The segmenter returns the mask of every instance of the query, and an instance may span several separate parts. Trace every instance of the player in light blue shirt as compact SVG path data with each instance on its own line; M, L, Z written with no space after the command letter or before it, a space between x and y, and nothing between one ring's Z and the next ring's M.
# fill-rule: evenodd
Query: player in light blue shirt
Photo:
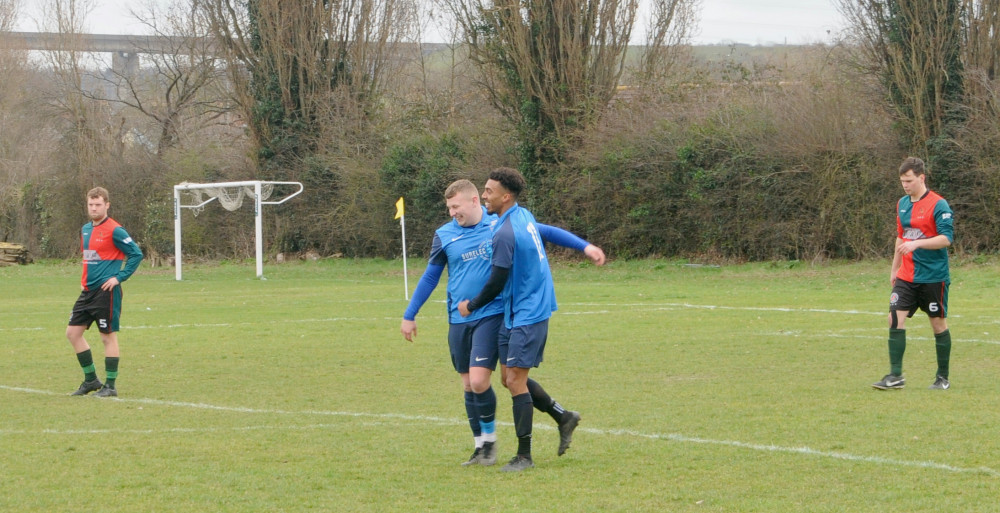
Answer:
M552 279L547 256L540 234L540 227L532 214L516 202L525 185L524 179L518 171L510 168L498 168L491 172L482 195L487 213L499 216L493 227L491 274L485 286L474 298L461 301L457 307L463 316L473 316L480 309L489 306L499 292L503 296L504 326L499 337L498 348L504 383L512 395L514 424L518 440L518 452L502 470L507 471L520 471L534 466L531 454L533 406L539 407L538 397L545 393L536 382L528 378L529 369L541 364L547 337L548 319L557 307ZM563 454L570 444L572 432L581 418L578 413L565 410L552 400L553 416L559 423L560 438L559 455ZM599 258L591 257L597 265L603 264L605 255L601 252Z
M469 180L459 180L450 185L445 192L446 204L453 219L436 230L433 241L428 266L420 280L401 323L401 333L411 342L417 331L415 317L438 283L445 267L448 267L447 306L449 317L449 344L453 366L462 377L466 408L476 444L474 454L462 465L493 465L496 460L495 408L496 398L489 381L498 359L497 339L503 324L503 302L498 293L472 315L464 318L458 311L458 300L476 295L490 277L493 233L491 228L497 220L497 216L488 214L480 204L477 187ZM603 263L603 251L563 229L538 224L539 237L555 244L580 250ZM541 395L537 403L543 411L553 411L553 405L559 409L559 418L565 416L563 409L538 386Z

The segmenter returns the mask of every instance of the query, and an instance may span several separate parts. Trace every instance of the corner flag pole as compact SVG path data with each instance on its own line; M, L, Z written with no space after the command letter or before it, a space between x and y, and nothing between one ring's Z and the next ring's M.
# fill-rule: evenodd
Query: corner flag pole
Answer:
M399 219L400 221L402 237L402 247L404 271L404 289L405 299L409 301L408 290L407 259L406 250L405 228L404 200L401 196L396 203L396 210L395 219Z

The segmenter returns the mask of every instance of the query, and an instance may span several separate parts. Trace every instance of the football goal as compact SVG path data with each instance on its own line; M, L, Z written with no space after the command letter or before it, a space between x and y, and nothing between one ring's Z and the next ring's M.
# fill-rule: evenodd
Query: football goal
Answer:
M280 205L303 192L303 185L298 182L264 181L249 181L210 183L182 183L174 186L174 212L175 258L175 276L178 281L182 279L182 232L181 213L182 209L191 209L196 217L209 203L217 200L228 211L238 210L246 197L252 198L254 211L255 229L256 277L263 279L262 224L262 207L266 205ZM280 192L276 199L270 199L276 189ZM282 192L294 188L292 192Z

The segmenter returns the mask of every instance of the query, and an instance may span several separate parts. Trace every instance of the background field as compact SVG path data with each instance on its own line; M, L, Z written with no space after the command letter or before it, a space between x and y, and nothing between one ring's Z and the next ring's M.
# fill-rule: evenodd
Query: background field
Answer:
M458 382L447 358L442 286L420 314L418 341L407 344L397 332L404 304L400 262L329 260L265 267L266 281L254 280L252 265L188 266L183 282L174 282L172 269L143 268L126 285L119 401L67 397L83 377L62 332L78 290L78 265L57 263L0 269L0 454L0 511L500 511L711 511L716 512L995 511L1000 469L996 433L1000 420L998 281L993 262L967 262L954 268L950 323L954 339L951 391L927 391L935 372L933 337L922 313L911 322L905 364L906 390L880 393L868 387L887 371L885 314L889 263L838 263L817 267L793 263L693 268L674 261L616 262L602 269L569 261L554 266L561 309L552 320L546 362L532 373L565 406L582 411L583 420L568 454L556 458L557 434L547 416L535 412L535 470L508 476L494 468L458 466L472 450ZM509 458L515 445L508 396L496 379L501 458ZM88 333L103 380L103 354L94 329ZM411 287L423 265L411 261Z

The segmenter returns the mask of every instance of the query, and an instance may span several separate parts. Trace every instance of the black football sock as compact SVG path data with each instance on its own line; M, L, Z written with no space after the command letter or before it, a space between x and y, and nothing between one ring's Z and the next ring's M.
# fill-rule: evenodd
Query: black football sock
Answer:
M518 440L518 447L517 454L520 455L530 457L531 453L531 444L533 413L532 399L530 394L526 393L512 397L512 407L515 430Z
M889 333L888 345L891 369L891 374L898 376L902 376L902 363L906 345L906 330L900 329L890 328Z
M938 365L938 369L937 374L943 378L947 379L949 375L949 365L951 346L950 330L946 330L935 335L936 349Z
M475 394L470 391L466 391L464 394L466 410L470 427L473 433L474 437L479 437L481 434L481 429L479 419L478 409L475 402Z
M484 393L474 394L480 429L483 435L495 434L496 395L491 386Z
M110 388L115 388L115 384L118 373L119 357L105 357L106 373L106 386Z
M85 381L93 381L97 379L96 369L93 360L91 348L76 354L79 363L82 368L85 375Z
M541 385L533 379L528 378L527 385L534 407L541 411L550 415L557 424L562 422L563 417L565 410L560 404L550 397Z

